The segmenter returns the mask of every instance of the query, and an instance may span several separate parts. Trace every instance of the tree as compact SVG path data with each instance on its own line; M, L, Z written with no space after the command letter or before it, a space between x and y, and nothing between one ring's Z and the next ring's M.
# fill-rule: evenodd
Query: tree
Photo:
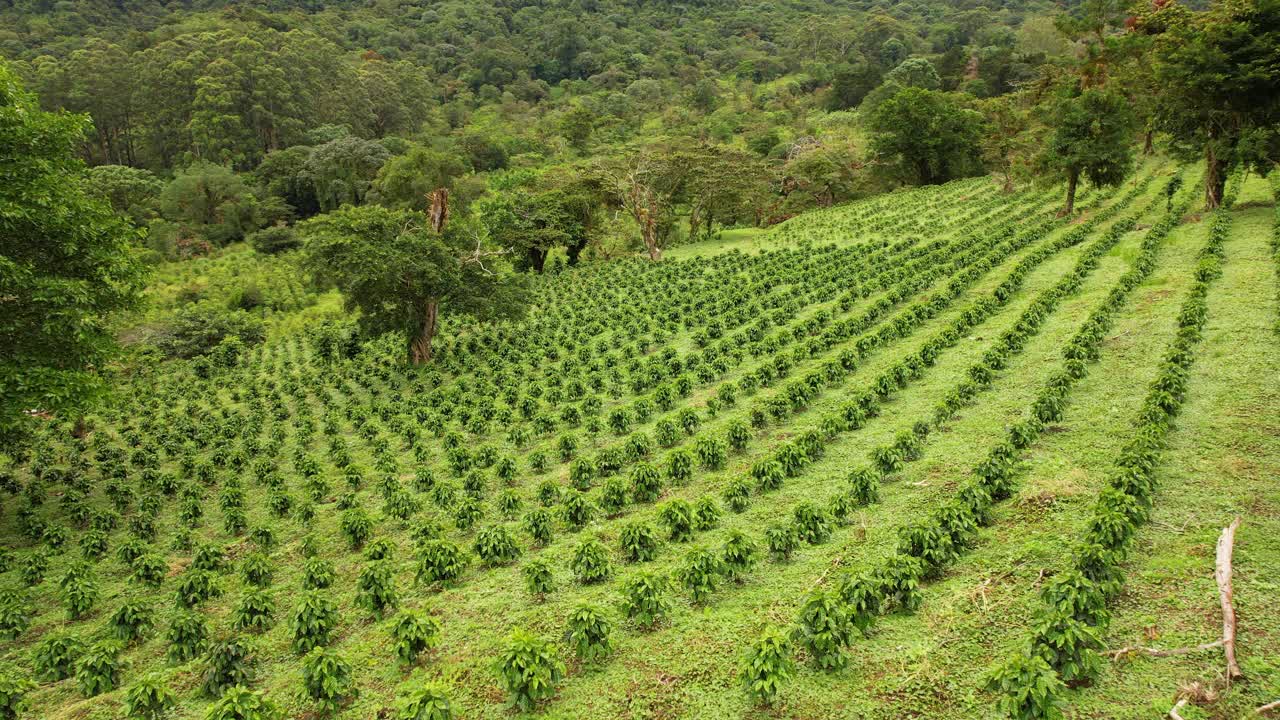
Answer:
M241 240L247 232L261 226L257 219L257 200L243 179L228 168L204 162L198 162L178 173L161 192L159 200L162 215L216 244L224 244Z
M620 159L610 158L594 167L601 183L608 190L614 203L625 211L639 227L642 241L650 259L655 262L661 259L663 239L675 223L673 196L679 183L679 178L663 149L656 146L650 146L631 151Z
M839 110L856 108L870 92L880 85L882 78L882 73L875 65L864 62L842 65L836 69L830 91L827 97L827 107L831 110Z
M436 151L416 144L407 153L391 158L379 169L373 188L382 202L393 207L422 210L426 209L427 196L437 188L452 188L454 179L464 174L465 169L461 161L454 155Z
M915 87L930 90L938 90L941 86L941 78L931 62L924 58L914 57L904 61L887 74L884 78L886 82L891 82L903 87Z
M1023 171L1029 163L1035 140L1031 137L1032 119L1030 109L1023 107L1023 101L1017 94L983 100L981 106L987 121L988 130L982 140L983 161L1000 176L1003 192L1012 192L1014 188L1014 178Z
M1134 128L1133 114L1126 99L1111 89L1094 87L1061 98L1053 106L1053 131L1046 145L1042 161L1046 167L1065 176L1067 184L1065 205L1059 215L1071 215L1074 211L1074 201L1078 183L1082 175L1094 186L1114 186L1124 181L1133 166L1132 136Z
M1230 167L1236 161L1242 138L1280 123L1280 0L1245 0L1238 3L1221 3L1208 12L1187 17L1181 7L1166 7L1141 20L1137 28L1155 32L1167 27L1157 38L1154 52L1156 83L1160 89L1155 114L1157 127L1172 136L1174 153L1187 160L1201 156L1205 164L1205 204L1209 210L1219 206ZM1247 159L1260 169L1277 158L1254 157Z
M84 163L75 156L89 126L86 116L44 113L6 65L0 62L0 448L17 441L28 427L31 411L45 411L76 417L105 391L104 368L118 348L108 321L114 313L136 307L146 274L133 245L141 236L91 192L85 181Z
M164 186L160 179L149 171L120 165L100 165L89 169L90 187L99 195L107 199L115 212L128 218L135 223L142 223L155 214L155 206L159 195Z
M371 206L345 207L302 223L301 230L306 239L307 265L319 279L332 282L343 292L348 307L361 310L361 326L374 333L403 332L407 341L407 356L414 365L428 364L432 357L432 340L438 331L441 312L492 320L522 314L526 301L525 285L498 266L504 251L485 250L479 241L481 231L474 222L436 223L427 228L422 214Z
M981 114L962 106L955 97L942 92L907 86L877 106L871 115L869 127L873 134L871 145L873 152L901 178L922 185L936 184L975 173L981 169L979 159L983 122Z
M575 247L585 243L585 229L573 211L571 196L559 189L541 191L525 190L498 194L486 200L480 212L490 237L500 246L510 248L517 253L516 269L531 269L541 274L549 251L558 246Z
M311 152L305 164L306 171L312 180L321 210L326 212L345 204L357 205L362 203L378 172L390 155L383 145L375 141L365 140L348 135L336 138L315 147Z

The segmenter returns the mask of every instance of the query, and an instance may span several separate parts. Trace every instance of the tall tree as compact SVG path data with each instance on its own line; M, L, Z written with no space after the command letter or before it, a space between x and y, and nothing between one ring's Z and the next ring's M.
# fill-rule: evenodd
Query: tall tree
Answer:
M6 65L0 62L0 446L10 446L27 430L33 410L77 417L106 389L102 373L118 347L108 321L113 313L136 306L145 273L132 244L140 235L87 188L84 165L77 155L86 132L93 131L86 116L44 113Z
M1082 91L1074 90L1053 104L1052 131L1041 161L1049 171L1061 174L1066 181L1066 200L1060 215L1072 215L1077 187L1082 176L1095 186L1116 186L1127 177L1133 166L1133 136L1135 125L1133 113L1125 97L1111 88L1093 87Z
M359 309L361 326L374 333L400 332L405 336L407 359L416 366L431 362L433 340L439 330L441 315L467 315L483 320L516 317L525 310L528 295L521 279L503 268L502 250L486 250L478 241L482 234L473 223L447 222L438 233L421 213L373 206L345 207L299 225L306 239L307 265L318 279L334 283L341 290L348 308Z
M903 180L924 185L935 184L980 172L980 143L983 131L983 119L981 114L962 105L953 95L909 86L900 90L875 108L868 124L873 134L871 146L876 156Z
M1191 15L1176 6L1166 7L1143 18L1138 27L1159 33L1155 51L1155 73L1159 92L1155 116L1157 127L1172 136L1174 152L1184 158L1202 157L1205 164L1205 206L1211 210L1220 204L1231 164L1237 161L1241 138L1280 123L1280 0L1245 0L1219 3L1209 12ZM1274 162L1275 158L1248 158L1258 164Z

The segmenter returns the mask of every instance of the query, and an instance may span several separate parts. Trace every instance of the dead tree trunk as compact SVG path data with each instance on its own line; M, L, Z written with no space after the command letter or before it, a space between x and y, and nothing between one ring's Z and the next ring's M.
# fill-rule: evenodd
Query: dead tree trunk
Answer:
M423 365L429 363L432 358L432 342L438 328L438 302L433 299L427 301L423 310L423 317L417 332L411 340L409 349L411 362L415 365Z
M1235 533L1242 520L1238 517L1224 529L1217 544L1215 576L1218 585L1223 615L1223 645L1229 681L1242 677L1242 672L1237 662L1235 653L1236 617L1233 605L1232 571L1232 562Z
M448 218L448 190L445 188L438 188L429 195L430 204L429 215L432 228L436 233L440 233L444 228Z

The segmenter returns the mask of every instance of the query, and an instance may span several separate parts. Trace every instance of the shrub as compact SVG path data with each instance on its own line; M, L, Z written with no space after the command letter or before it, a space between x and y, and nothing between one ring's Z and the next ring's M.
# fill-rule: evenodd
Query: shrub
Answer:
M440 624L434 617L413 611L406 611L398 615L392 624L391 633L396 654L402 663L412 665L423 652L438 646Z
M612 625L601 608L589 605L583 605L574 610L569 617L567 634L569 643L574 649L579 659L586 663L593 663L603 659L609 655L612 649L610 639Z
M175 314L173 321L154 340L155 345L168 357L191 358L209 353L229 338L235 337L244 347L262 342L266 338L265 323L259 318L240 309L229 310L207 301L180 308Z
M76 680L81 693L86 697L92 697L105 692L109 692L119 687L120 669L119 653L123 650L123 644L113 640L104 640L89 646L80 656L76 663Z
M311 557L304 562L303 571L303 587L308 590L323 589L330 587L336 578L333 562L317 557Z
M659 513L659 520L668 527L670 540L678 542L687 541L693 537L694 521L695 515L693 507L685 500L677 498L669 501L663 505Z
M305 654L316 647L329 644L337 624L337 610L332 601L317 591L311 591L303 594L294 611L292 620L293 636L292 647L296 653Z
M77 661L86 648L84 643L76 636L63 633L49 634L37 644L34 653L34 668L37 678L56 682L72 676Z
M1024 652L1015 655L995 669L988 679L988 688L998 694L997 705L1006 715L1017 720L1058 720L1063 717L1058 701L1065 686L1044 658L1038 655Z
M430 682L417 682L407 691L402 693L393 720L453 720L453 714L450 700L442 685Z
M851 641L852 626L840 597L822 590L816 590L811 593L802 607L794 637L807 652L812 663L823 670L841 670L848 664L848 657L845 649Z
M795 528L790 525L774 524L765 529L766 542L771 556L776 560L785 561L789 560L792 554L799 544L799 536Z
M555 591L554 574L548 562L538 559L528 563L524 569L524 574L528 591L535 596L539 596Z
M262 632L269 628L275 612L275 603L270 594L264 590L255 590L246 594L234 610L232 616L232 627L238 630L248 630L254 632Z
M135 600L126 600L110 617L109 622L113 635L119 640L125 643L129 643L138 639L153 625L155 613L151 605Z
M9 640L15 639L31 625L31 608L25 600L18 596L6 598L0 605L0 639Z
M258 253L267 254L274 254L298 248L302 244L293 228L285 225L275 225L247 234L246 239Z
M159 673L153 672L145 675L129 688L125 697L125 716L127 720L162 720L177 703L177 697L173 691L169 689L165 677Z
M193 608L210 599L221 595L222 590L218 583L216 574L207 570L191 569L187 570L179 579L176 591L176 598L180 607Z
M270 585L273 573L273 566L271 561L263 552L254 552L246 555L241 565L241 575L248 584L260 587Z
M723 546L721 556L722 565L725 573L729 578L739 581L755 565L758 553L757 543L739 529L730 530Z
M659 471L654 466L647 462L640 462L635 465L630 476L631 491L633 501L637 503L645 503L652 502L658 498L661 492L661 477Z
M627 581L622 588L623 598L623 608L628 618L634 621L642 628L649 629L656 625L669 612L671 605L670 601L666 596L669 584L666 576L654 573L642 573Z
M170 660L176 662L183 662L193 659L203 652L207 646L208 630L207 623L204 617L198 613L188 612L182 612L177 615L172 622L166 635L166 639L169 644L167 653Z
M340 529L353 549L359 549L369 538L372 532L372 521L363 508L355 507L344 511L340 525Z
M17 720L25 715L27 707L25 696L37 688L37 684L29 679L17 677L10 668L4 668L0 673L0 720Z
M775 629L768 629L753 643L744 661L740 674L740 678L749 695L755 702L767 705L772 704L782 686L794 673L794 663L791 657L791 645L784 633Z
M690 593L692 602L701 603L716 590L718 578L725 573L725 569L719 557L704 548L697 548L687 554L683 565L677 572L678 579Z
M205 716L205 720L283 720L284 714L277 706L259 692L253 691L241 684L226 689L219 700L213 704Z
M324 712L332 714L343 704L355 696L357 691L354 684L353 669L349 663L336 652L318 647L310 651L304 658L302 664L303 684L306 695L320 706Z
M397 601L394 573L388 560L377 560L368 564L361 572L357 580L356 604L380 616L387 608L395 608Z
M647 562L656 558L658 541L656 534L651 524L637 521L625 525L620 532L620 541L624 557L629 562Z
M523 524L525 530L536 544L543 546L549 545L553 538L552 523L552 517L546 510L536 509L525 515Z
M513 706L524 712L529 712L541 701L554 695L554 686L563 676L566 670L564 663L560 660L551 643L518 629L509 639L507 648L498 660L497 671Z
M416 577L418 582L448 584L460 577L466 566L466 559L461 549L455 544L446 540L433 540L424 543L419 551Z
M750 506L750 487L744 478L738 477L730 481L723 494L725 500L732 512L739 513L743 512Z
M505 526L496 525L484 529L478 533L473 547L477 555L486 565L491 567L510 564L520 557L521 552L512 535Z
M233 637L211 645L205 657L201 689L206 696L213 698L219 697L231 687L248 684L253 678L256 661L253 655L253 649L247 639Z
M575 549L570 565L571 569L578 580L585 584L593 584L601 582L609 578L613 570L607 547L597 540L589 539L580 543Z
M811 544L816 544L824 542L830 537L832 530L830 517L825 511L817 508L808 502L801 502L794 508L793 515L794 520L793 527L800 538Z

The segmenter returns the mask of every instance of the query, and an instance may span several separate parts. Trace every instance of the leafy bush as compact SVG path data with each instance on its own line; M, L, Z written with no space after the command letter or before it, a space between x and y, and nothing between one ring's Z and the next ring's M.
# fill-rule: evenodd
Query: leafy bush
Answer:
M424 652L437 646L439 642L440 623L433 616L411 611L405 611L396 617L392 625L391 634L394 641L394 649L401 662L405 664L412 664Z
M623 586L623 607L629 619L634 620L641 628L650 629L663 619L670 610L671 604L666 595L669 584L666 576L654 573L643 573L628 580Z
M730 530L722 548L721 557L722 566L725 574L730 578L739 581L753 568L757 560L758 550L757 543L739 529Z
M76 681L81 692L86 698L116 689L119 685L121 667L119 657L124 646L116 640L103 640L88 646L76 662Z
M695 514L693 507L685 500L677 498L669 501L663 505L659 513L659 520L668 527L670 541L681 542L689 540L693 537Z
M474 543L474 549L478 557L489 567L507 565L518 559L521 553L512 535L504 525L494 525L479 532Z
M845 649L851 642L852 627L840 596L821 590L814 590L808 597L802 607L794 635L797 642L805 649L814 665L824 670L839 670L844 668L849 660Z
M1018 653L993 671L988 680L988 688L998 694L997 705L1006 715L1017 720L1059 720L1063 717L1059 699L1064 688L1063 683L1044 658L1036 654Z
M303 658L302 664L303 684L306 695L320 706L324 712L331 714L356 695L352 666L336 652L317 646Z
M775 629L768 629L753 643L744 661L740 674L740 678L749 695L755 702L767 705L772 704L782 686L794 673L794 662L791 657L791 645L785 634Z
M6 667L0 671L0 720L17 720L25 715L27 707L26 695L37 688L37 684L29 679L17 677L11 669Z
M574 610L569 617L567 635L569 644L573 647L579 659L586 663L594 663L607 657L612 650L610 639L612 625L602 609L589 605L583 605Z
M189 612L182 612L177 615L172 622L166 634L166 639L169 644L167 654L171 661L182 662L195 658L203 652L207 646L208 632L207 622L203 616L197 613Z
M190 568L180 577L175 594L179 606L187 608L193 608L208 600L221 595L222 591L217 579L216 574L210 571Z
M245 594L232 613L232 627L238 630L248 630L252 632L263 632L270 627L275 611L275 602L269 593L264 590L255 590Z
M554 575L549 563L540 559L536 559L529 562L523 570L528 591L535 596L539 596L555 591Z
M439 683L425 682L415 682L409 690L402 692L393 720L453 720L452 704L444 688Z
M265 325L261 319L243 310L230 310L209 301L180 308L175 314L171 323L153 338L154 344L167 356L179 358L191 358L208 354L229 338L235 338L245 346L251 346L262 342L266 338Z
M332 562L318 557L313 557L306 560L303 567L303 587L308 590L323 589L330 587L336 578L335 570Z
M154 671L143 676L128 689L125 698L125 719L130 720L161 720L177 705L177 695L168 687L165 676Z
M295 249L301 246L301 242L293 228L285 225L275 225L247 234L246 239L257 252L270 255Z
M657 553L658 539L652 524L636 521L623 526L620 532L620 542L624 557L629 562L647 562L653 560Z
M75 664L85 649L85 644L76 636L64 633L49 634L37 644L34 653L34 667L37 677L56 682L72 676L75 670Z
M799 545L799 535L794 526L788 524L784 525L774 524L765 529L766 542L771 556L777 560L785 561L789 560L792 554Z
M563 676L566 670L564 663L560 660L551 643L518 629L511 635L506 649L498 660L497 671L513 706L524 712L532 711L538 702L551 697L554 693L554 686Z
M726 572L721 559L705 548L697 548L687 554L684 563L677 571L677 575L683 586L690 592L692 603L701 603L716 590L719 578Z
M219 700L211 707L205 716L205 720L283 720L285 714L273 703L260 693L241 685L236 685L226 689Z
M216 643L209 647L204 659L204 666L201 686L203 694L212 698L219 697L230 688L239 685L246 685L253 679L256 660L253 654L253 648L247 639L233 637Z
M109 622L113 635L119 640L125 643L129 643L141 638L144 633L154 624L155 615L154 610L150 605L136 600L127 600L111 614Z
M292 647L296 653L304 654L319 646L328 645L337 626L338 618L336 607L329 598L317 591L310 591L303 594L295 608L292 619Z
M376 614L380 615L389 608L394 608L398 600L395 585L395 576L389 560L377 560L368 564L361 572L357 579L356 604Z
M423 544L418 553L416 580L421 583L436 583L447 584L459 579L466 566L466 559L461 549L455 544L446 540L432 540Z
M589 539L580 543L575 549L570 565L571 569L578 580L585 584L593 584L601 582L609 578L612 573L612 566L607 547L597 540Z

